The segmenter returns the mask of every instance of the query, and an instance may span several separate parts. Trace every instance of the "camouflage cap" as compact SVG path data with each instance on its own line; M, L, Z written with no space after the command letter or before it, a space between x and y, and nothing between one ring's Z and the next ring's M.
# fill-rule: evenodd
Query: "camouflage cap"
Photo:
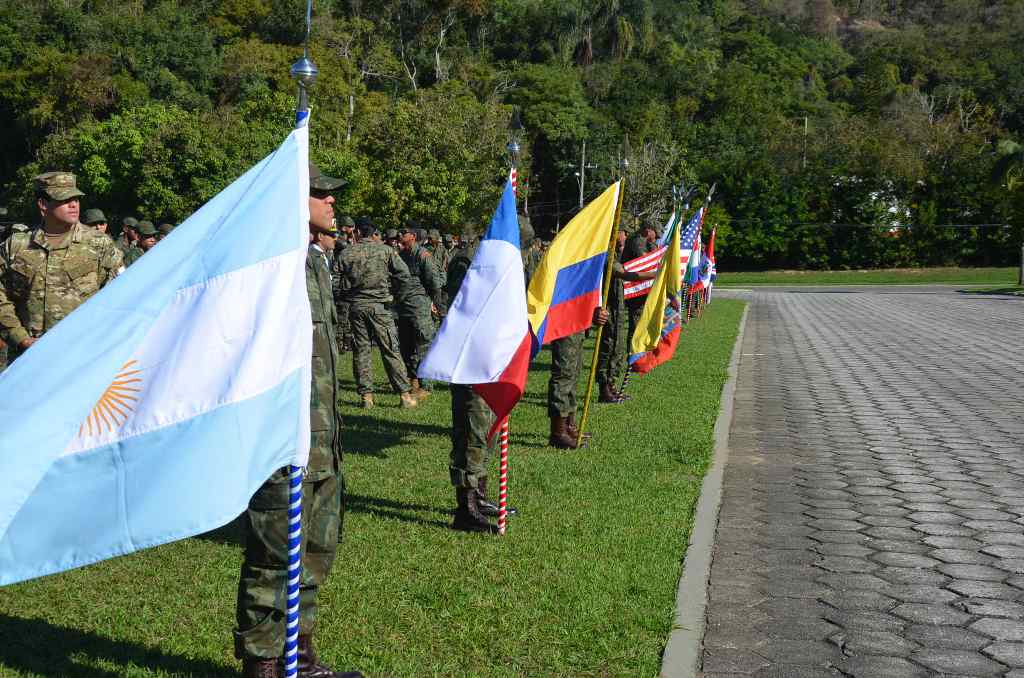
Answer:
M434 240L441 240L441 235L439 230L435 228L431 229L430 228L428 233L430 238Z
M175 225L168 223L164 223L159 225L157 229L160 234L165 236L171 233L175 229Z
M138 222L136 229L141 236L154 236L158 234L158 231L152 222L147 220L143 220Z
M103 212L98 209L90 209L85 211L83 220L81 220L83 224L90 225L101 223L105 223L108 221Z
M338 223L339 227L354 227L355 223L351 216L345 215L338 219Z
M309 164L310 186L310 190L329 191L337 189L348 183L344 180L322 174L316 165L311 162Z
M57 201L62 201L86 195L76 186L76 177L72 172L53 171L37 175L33 180L35 191L46 195L51 199Z
M422 243L426 241L428 234L426 230L422 228L416 228L412 230L414 234L418 243Z
M125 228L135 229L139 223L138 220L132 217L125 217L122 221L122 226Z
M448 244L450 244L454 242L454 235L449 233L445 233L443 237L443 241Z
M392 228L386 230L385 235L386 239L396 239L400 236L396 229Z

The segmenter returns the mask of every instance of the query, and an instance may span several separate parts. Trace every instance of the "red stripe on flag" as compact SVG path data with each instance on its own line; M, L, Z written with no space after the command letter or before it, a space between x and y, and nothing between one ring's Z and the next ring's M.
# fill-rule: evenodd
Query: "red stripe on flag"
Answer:
M532 350L532 335L528 332L524 337L509 363L497 381L491 383L477 384L473 386L474 391L481 396L496 415L496 421L488 433L488 439L492 438L496 431L500 428L502 420L509 414L521 398L525 387Z
M630 365L631 371L641 374L649 372L656 367L670 359L674 355L681 333L681 326L677 323L675 327L666 335L662 336L658 344L653 350L648 352Z

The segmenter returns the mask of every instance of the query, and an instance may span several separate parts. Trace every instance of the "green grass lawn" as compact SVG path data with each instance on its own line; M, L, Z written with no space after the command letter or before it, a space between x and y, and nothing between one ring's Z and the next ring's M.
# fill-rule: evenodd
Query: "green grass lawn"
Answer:
M970 294L993 295L1005 295L1024 296L1024 286L1010 285L999 285L995 286L980 288L972 288L968 290L964 290L964 292Z
M716 284L721 287L736 287L758 285L844 285L895 284L934 284L1011 285L1017 282L1019 269L1015 267L993 268L967 268L945 267L939 268L892 269L835 271L799 271L787 270L752 272L724 272L719 274Z
M629 385L634 399L625 406L595 405L591 411L594 442L585 451L567 452L547 448L546 388L550 355L544 350L533 367L525 399L515 411L511 423L510 497L520 511L505 537L458 534L447 529L455 499L448 483L449 397L443 386L418 410L399 410L397 395L380 395L376 410L357 410L349 355L343 361L346 470L349 493L344 541L333 574L322 594L318 644L324 659L338 668L359 668L369 676L655 676L672 624L675 592L701 478L708 464L719 399L743 304L720 298L687 327L675 359ZM228 529L63 574L0 589L0 676L72 676L90 678L235 675L231 636L240 552L235 529Z

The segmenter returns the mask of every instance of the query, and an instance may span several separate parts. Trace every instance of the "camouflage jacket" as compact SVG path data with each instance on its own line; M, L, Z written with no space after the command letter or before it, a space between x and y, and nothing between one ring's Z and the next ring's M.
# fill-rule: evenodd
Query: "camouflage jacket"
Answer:
M0 245L0 339L15 347L26 338L41 336L115 277L122 268L122 254L107 236L81 224L75 224L61 244L52 248L48 246L43 230L39 227L27 233L15 233Z
M135 245L133 245L124 250L123 263L126 268L134 263L143 256L144 253L142 249Z
M445 282L429 250L423 247L416 246L409 252L404 251L400 253L401 258L408 268L410 276L410 282L406 288L402 290L400 298L401 303L400 312L405 313L430 312L430 306L433 302L439 310L444 308L444 288Z
M403 290L408 288L410 281L409 270L397 253L385 244L371 240L364 240L346 249L339 255L336 269L338 277L338 290L341 296L341 301L346 302L354 307L364 304L389 304L393 301L392 289Z
M334 471L334 454L340 451L340 415L337 403L338 398L336 369L339 358L336 337L337 314L334 303L329 265L322 250L310 244L306 261L306 285L310 303L313 326L312 379L310 410L311 431L316 439L318 432L321 438L332 441L331 447L313 443L307 468L307 478L317 480Z

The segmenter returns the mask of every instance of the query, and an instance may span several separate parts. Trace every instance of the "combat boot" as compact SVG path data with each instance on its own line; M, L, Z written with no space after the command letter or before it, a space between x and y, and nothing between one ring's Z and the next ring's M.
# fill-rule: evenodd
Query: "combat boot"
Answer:
M262 659L258 658L244 657L243 662L242 674L243 678L283 678L283 673L282 666L279 659Z
M363 674L357 671L345 672L337 672L319 662L312 645L312 639L311 635L298 635L298 678L363 678Z
M422 387L422 382L417 378L411 379L411 387L412 385L411 394L418 400L423 400L430 396L430 391Z
M610 384L601 384L598 403L614 404L621 404L623 401L622 397L612 388Z
M374 407L374 399L372 393L361 394L361 406L365 409L369 409Z
M549 445L559 449L578 449L577 438L569 433L566 426L566 418L554 416L549 419L551 419L551 430L549 438Z
M580 440L579 431L575 422L575 412L571 412L565 419L566 432L575 440ZM586 443L591 439L592 435L589 433L585 433L582 438L581 447L586 446Z
M420 404L410 390L401 394L400 397L401 400L400 407L404 409L415 408Z
M477 505L479 510L482 515L490 517L498 517L501 508L496 504L490 501L487 496L487 477L477 479L476 495ZM506 508L506 516L516 515L518 512L516 508L508 506Z
M497 527L489 522L480 512L477 505L477 492L475 488L455 487L456 493L457 506L451 527L455 530L468 532L497 534Z

